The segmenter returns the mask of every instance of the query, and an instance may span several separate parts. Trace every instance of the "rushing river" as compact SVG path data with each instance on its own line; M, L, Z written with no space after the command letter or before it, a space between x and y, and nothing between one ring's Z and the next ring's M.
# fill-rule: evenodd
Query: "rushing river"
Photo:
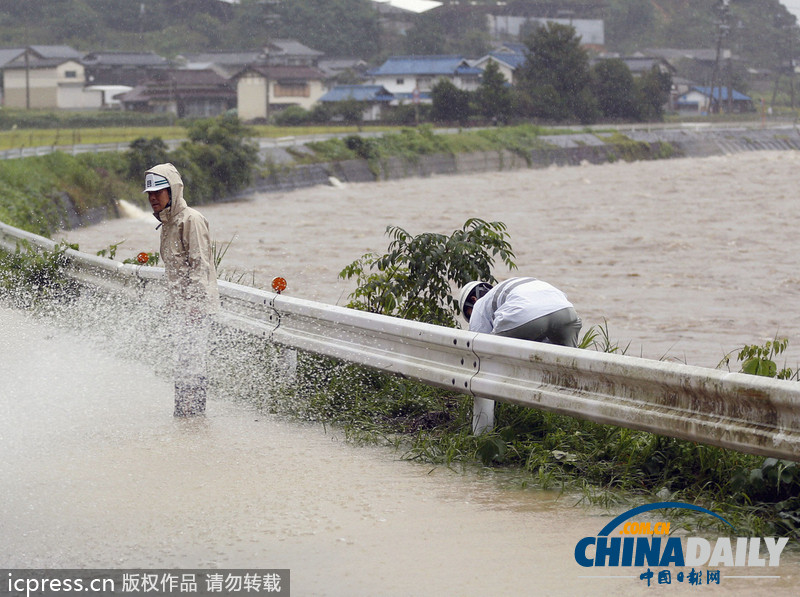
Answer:
M114 355L102 342L17 312L0 310L6 353L0 363L2 436L0 515L0 561L7 567L181 567L290 568L294 595L647 595L650 591L736 595L796 595L800 584L797 553L784 552L781 567L724 571L720 586L645 586L638 568L580 568L573 557L577 540L596 533L616 515L573 506L577 498L521 488L496 474L460 473L399 460L394 450L348 445L337 432L263 415L220 397L210 400L208 416L200 421L173 421L170 381L143 364ZM611 335L633 354L714 366L727 351L783 333L798 347L800 278L793 261L800 244L791 221L799 154L762 152L718 158L564 168L314 188L201 208L219 242L235 238L224 260L225 275L266 286L273 275L286 276L292 296L343 304L352 285L336 278L339 270L362 253L386 249L385 226L401 225L411 232L451 232L471 216L507 222L521 273L548 280L566 291L588 326L607 320ZM156 222L147 214L60 234L90 252L125 239L117 258L157 249ZM779 578L732 578L737 574Z
M746 344L759 344L778 335L790 338L787 365L793 368L800 363L800 275L796 263L800 242L794 217L800 176L800 152L751 152L707 159L685 159L530 170L317 187L289 193L257 195L247 202L201 206L220 244L234 239L223 261L223 277L268 288L273 275L287 277L289 295L343 305L354 284L336 278L343 267L366 252L384 252L388 244L385 227L396 224L415 234L426 231L450 234L472 216L507 223L520 274L545 279L565 291L588 326L607 322L610 337L634 356L673 359L693 365L715 367L726 354ZM139 218L116 220L61 235L92 253L125 239L117 256L127 259L140 251L158 251L158 235L152 215L141 213ZM494 274L500 279L512 274L499 268Z

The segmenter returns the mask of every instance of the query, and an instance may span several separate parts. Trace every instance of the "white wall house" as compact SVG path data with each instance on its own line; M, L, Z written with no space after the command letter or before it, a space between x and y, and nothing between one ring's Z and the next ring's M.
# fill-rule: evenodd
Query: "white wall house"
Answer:
M5 66L3 72L4 106L16 108L62 109L94 109L102 107L103 95L98 91L85 89L85 73L83 65L75 59L34 59L30 56L26 67L24 56Z
M258 119L267 119L275 112L292 105L299 106L309 111L325 92L323 81L325 76L322 71L314 67L268 66L250 66L235 75L237 102L237 112L240 119L247 121Z
M418 101L422 103L431 103L430 93L434 86L442 79L448 80L461 90L474 91L480 86L481 70L470 65L467 60L459 56L439 55L435 56L392 56L378 68L370 70L366 74L370 84L382 86L400 101Z

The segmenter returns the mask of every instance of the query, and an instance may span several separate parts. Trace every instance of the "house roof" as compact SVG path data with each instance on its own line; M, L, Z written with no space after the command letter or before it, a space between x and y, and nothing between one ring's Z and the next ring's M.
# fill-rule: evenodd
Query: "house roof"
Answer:
M255 72L266 78L274 80L321 80L325 78L324 72L317 68L305 66L280 66L250 65L239 71L232 78L238 78L248 72Z
M592 65L604 60L619 60L623 62L633 74L640 74L648 72L656 66L660 70L666 70L673 74L677 69L665 58L660 56L620 56L612 54L607 54L593 59L590 61Z
M716 49L685 49L663 48L649 48L642 51L650 56L656 56L661 57L671 62L684 59L703 61L716 61Z
M111 51L107 52L94 52L84 55L82 62L88 66L164 66L168 64L167 59L152 52L122 52Z
M436 55L434 56L394 56L389 58L379 67L366 72L371 76L394 75L452 75L456 74L463 75L480 75L482 70L472 67L462 56L444 55Z
M503 42L496 46L495 45L495 49L492 53L502 53L500 54L509 53L525 55L528 53L529 49L527 45L523 43L519 42Z
M325 102L333 102L344 101L350 99L358 101L375 102L390 102L396 98L381 85L341 85L335 87L322 96L318 101Z
M72 60L76 62L81 62L82 54L76 50L68 46L58 46L36 45L25 48L5 50L7 61L0 64L7 68L25 68L25 56L27 48L28 68L49 68L60 65L67 61Z
M690 91L680 97L678 101L681 103L690 92L694 91L700 93L707 97L711 97L711 87L705 86L693 86ZM728 97L728 87L714 87L713 92L713 98L716 100L727 101ZM731 96L734 101L750 101L753 99L733 89Z
M158 73L152 78L128 92L115 97L125 103L145 103L152 100L166 100L178 97L183 98L193 97L212 98L230 98L235 96L235 91L227 80L212 70L196 70L170 69Z
M243 65L258 62L263 60L263 53L259 50L251 50L247 51L215 51L183 54L179 58L185 61L187 65L196 64Z
M365 61L359 58L327 58L319 61L317 67L324 72L327 77L332 77L345 71L350 70L354 72L362 72L366 70L367 64Z
M79 58L67 58L29 59L28 65L25 64L24 57L20 56L5 65L5 69L16 70L28 68L31 69L50 68L54 68L68 62L73 62L79 66L82 66Z
M513 69L518 68L526 62L527 56L523 54L498 52L493 52L488 55L498 61L503 63Z
M25 48L4 48L0 50L0 69L7 64L20 56L25 52Z
M325 53L310 48L295 40L291 39L276 39L270 41L264 48L263 52L268 55L289 55L315 57L323 56Z
M63 45L34 45L29 46L30 50L42 58L47 59L71 59L80 60L84 56L80 52L69 46Z

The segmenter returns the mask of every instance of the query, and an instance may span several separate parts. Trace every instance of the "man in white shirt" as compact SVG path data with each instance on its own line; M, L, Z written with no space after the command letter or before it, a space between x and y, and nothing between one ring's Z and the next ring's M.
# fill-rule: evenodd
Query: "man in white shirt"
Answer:
M495 286L482 282L471 282L462 289L459 303L463 314L469 323L469 330L473 331L573 347L577 347L582 321L564 293L546 282L532 278L511 278Z
M564 293L550 284L537 279L519 277L506 280L495 286L481 281L470 282L460 290L459 306L472 331L577 348L582 321ZM473 418L473 433L478 434L494 426L494 400L476 397L474 401Z

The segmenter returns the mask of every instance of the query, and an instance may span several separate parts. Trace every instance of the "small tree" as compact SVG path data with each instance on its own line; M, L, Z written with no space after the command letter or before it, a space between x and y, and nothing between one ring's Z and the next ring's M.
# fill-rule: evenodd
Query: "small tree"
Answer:
M392 239L387 253L381 256L370 253L353 262L340 272L339 277L345 279L357 278L357 288L350 296L349 307L357 309L446 326L455 326L458 317L457 300L452 296L453 290L473 280L497 281L490 271L497 255L509 269L515 268L514 255L507 240L506 227L503 223L472 218L449 236L433 233L424 233L414 236L396 226L387 226L387 233Z
M433 87L431 92L432 102L432 109L431 116L434 121L443 122L466 122L470 114L470 92L459 89L450 81L446 79L442 79Z
M592 91L597 101L598 107L603 116L608 118L631 119L639 119L639 109L637 92L632 74L627 65L621 59L608 59L599 61L592 69Z
M580 45L581 38L576 33L574 27L555 23L550 23L536 29L526 43L529 51L527 60L519 69L519 89L533 98L534 116L541 116L563 120L574 118L585 120L591 116L593 111L585 91L590 82L588 53Z
M151 139L140 137L131 142L128 150L125 154L128 168L128 175L131 179L136 180L143 178L145 171L157 164L167 162L168 148L165 142L159 137L155 137Z
M258 149L248 141L249 131L238 118L231 116L198 120L189 127L189 142L185 142L169 156L181 173L188 190L188 195L196 202L204 202L227 196L246 186L251 180L254 166L258 160Z
M657 67L653 67L650 72L646 73L636 81L636 88L638 93L639 109L642 119L653 120L659 120L663 119L664 107L669 101L672 85L672 78L670 74L660 72Z
M490 119L495 119L504 122L510 117L513 109L512 94L507 81L495 61L490 60L483 73L480 87L477 93L478 102L483 116Z

